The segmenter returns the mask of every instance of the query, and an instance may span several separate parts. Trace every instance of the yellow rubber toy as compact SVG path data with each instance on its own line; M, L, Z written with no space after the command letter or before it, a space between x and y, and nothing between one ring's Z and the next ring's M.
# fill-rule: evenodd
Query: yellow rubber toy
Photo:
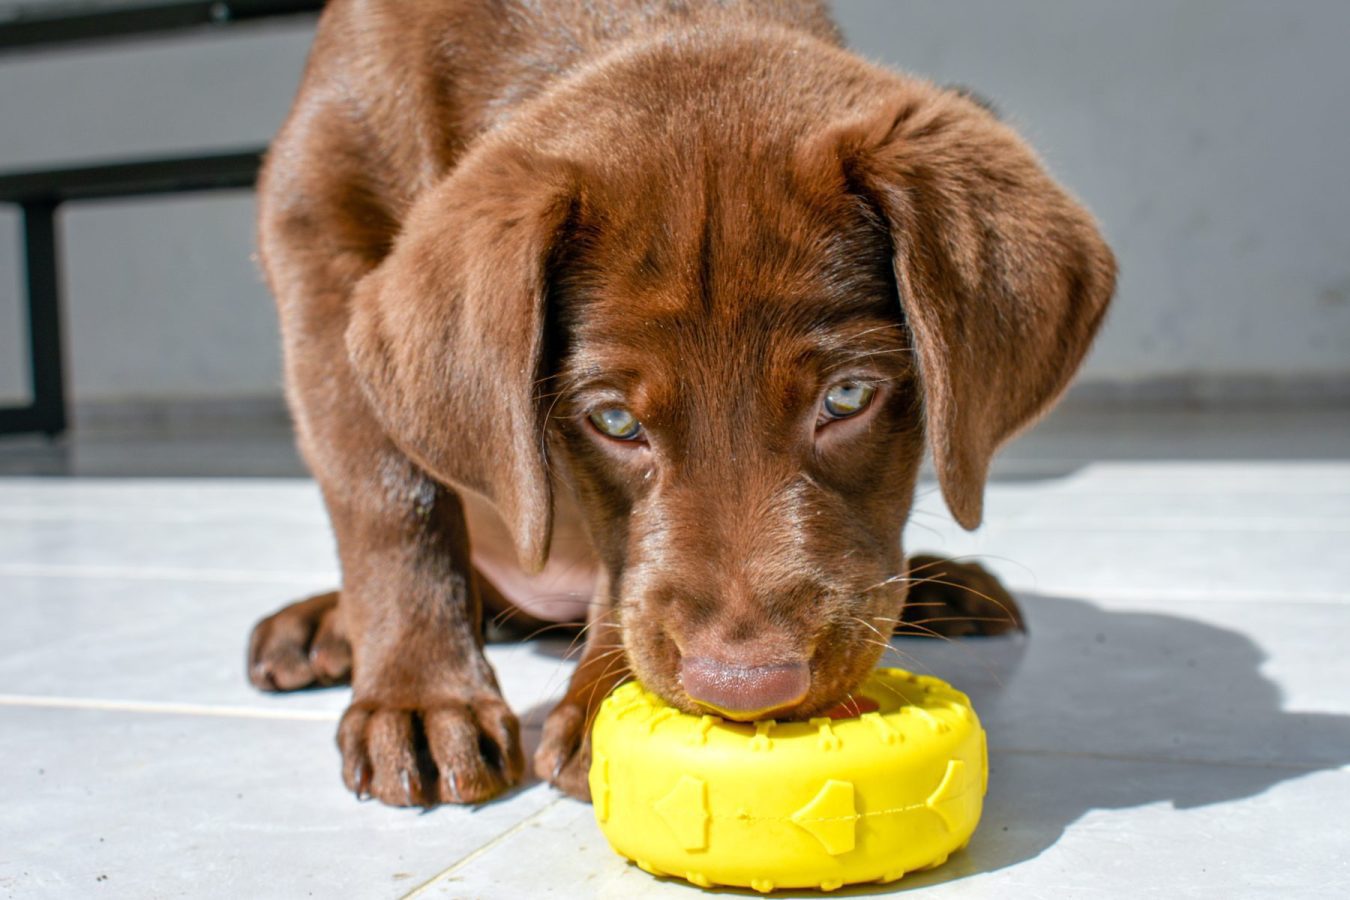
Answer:
M613 849L653 875L677 875L700 887L737 886L767 892L777 888L817 888L828 891L846 884L893 881L910 871L938 866L968 842L978 823L988 778L985 735L967 697L940 680L895 669L877 669L854 695L860 706L876 709L851 718L819 718L804 722L739 723L679 712L633 681L619 687L603 703L594 722L589 780L596 818Z

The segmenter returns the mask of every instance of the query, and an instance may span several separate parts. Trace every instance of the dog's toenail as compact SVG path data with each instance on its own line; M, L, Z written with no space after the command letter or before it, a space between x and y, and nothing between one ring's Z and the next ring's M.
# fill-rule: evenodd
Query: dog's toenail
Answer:
M252 671L252 680L261 690L277 690L277 685L266 663L260 662L253 666Z
M357 764L354 774L356 792L358 799L363 800L369 799L370 795L370 770L366 763L362 762Z
M405 799L408 805L414 805L414 800L410 774L406 769L400 773L400 781L405 795Z

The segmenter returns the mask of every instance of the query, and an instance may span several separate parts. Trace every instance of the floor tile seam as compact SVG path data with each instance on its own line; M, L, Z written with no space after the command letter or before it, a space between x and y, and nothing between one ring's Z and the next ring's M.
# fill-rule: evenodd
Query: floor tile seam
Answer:
M169 701L126 700L34 694L0 694L0 709L37 709L104 712L124 712L136 714L164 715L211 718L248 719L337 723L340 719L343 711L307 709L291 710L209 704L191 704ZM544 716L538 722L521 724L522 735L542 733Z
M991 756L1004 755L1012 756L1043 757L1130 763L1167 764L1216 768L1257 769L1309 773L1324 771L1341 771L1350 772L1350 761L1340 764L1331 763L1289 762L1231 759L1213 759L1190 757L1176 757L1163 754L1126 754L1000 746L990 743L988 751Z
M1350 532L1350 517L1342 516L1215 516L1195 517L1169 516L1148 517L1055 515L1046 516L1012 514L992 519L982 534L993 535L1009 532L1068 532L1096 537L1148 533L1212 535L1236 535L1259 534L1299 535ZM327 527L326 521L317 517L297 518L254 516L243 513L192 515L136 515L116 514L100 515L12 514L4 511L0 516L0 525L36 525L89 528L116 524L124 526L177 526L206 528L270 526L319 530Z
M1238 591L1227 589L1199 589L1119 590L1103 589L1087 584L1078 587L1058 585L1050 587L1007 579L1004 586L1015 595L1032 595L1049 598L1130 603L1138 603L1145 609L1150 601L1165 601L1172 610L1175 604L1209 607L1222 604L1247 605L1275 602L1283 608L1303 606L1316 608L1350 606L1350 593L1334 591L1299 591L1281 592L1273 590Z
M336 581L339 576L336 570L320 572L249 570L209 568L17 564L0 562L0 577L84 580L109 580L269 585L287 586L300 585L313 587ZM1330 591L1306 591L1278 592L1274 590L1238 591L1225 588L1106 590L1092 585L1051 587L1006 577L1005 585L1014 592L1081 598L1132 601L1162 600L1208 604L1229 602L1244 603L1277 600L1283 604L1332 605L1350 604L1350 593ZM982 554L963 554L956 559L979 559Z
M1276 534L1302 534L1340 533L1350 531L1350 517L1338 516L1318 517L1310 516L1248 517L1234 516L1230 518L1216 515L1211 517L1145 517L1041 516L1037 517L1014 515L1000 518L990 524L987 534L996 535L1002 532L1067 532L1094 537L1151 533L1211 535Z
M1066 457L1024 457L994 461L990 478L997 484L1013 487L1031 480L1052 482L1061 490L1105 491L1118 490L1117 482L1172 482L1188 492L1204 492L1216 481L1233 481L1238 492L1245 493L1273 493L1271 482L1277 479L1290 479L1289 489L1301 493L1315 492L1314 478L1329 478L1335 482L1329 489L1336 494L1348 492L1342 479L1350 477L1350 465L1327 456L1298 460L1246 460L1228 464L1221 460L1205 459L1180 461L1166 458L1130 460L1108 460ZM920 477L920 484L931 484L939 479L925 472ZM1244 483L1254 478L1260 481L1255 484Z
M421 884L402 896L399 900L411 900L422 896L455 873L487 853L544 816L548 812L570 798L558 796L507 829L499 833L482 845L469 852ZM532 789L549 790L548 786L542 784Z
M91 525L115 522L133 525L142 524L188 524L215 525L226 523L241 525L276 525L325 527L322 511L316 508L313 513L288 514L235 507L227 509L196 509L189 513L167 508L125 508L55 509L39 506L16 506L8 504L0 512L0 524L37 522L76 525Z
M7 489L38 490L67 493L89 490L103 491L128 487L152 487L156 489L187 489L226 492L233 492L238 489L263 490L280 487L294 488L314 488L316 483L312 477L304 475L245 475L241 476L223 475L82 475L78 474L42 475L0 475L0 495Z
M167 701L128 700L52 695L0 694L0 709L17 708L130 713L138 714L175 715L192 717L273 720L336 723L342 715L340 711L305 709L274 709Z
M245 583L249 584L312 585L318 582L329 582L337 580L337 570L307 572L279 570L259 570L179 567L16 563L0 562L0 577L88 580L108 579L113 580L173 582L178 581L205 581L224 584Z
M1041 500L1058 502L1097 499L1104 501L1128 497L1132 503L1142 497L1162 499L1180 498L1189 501L1196 499L1294 499L1308 497L1323 499L1350 499L1350 487L1308 484L1274 487L1244 487L1239 484L1211 484L1157 483L1155 479L1139 478L1137 484L1067 484L1052 476L1040 478L1030 475L1017 479L998 480L996 471L985 490L985 496L996 502L1031 502ZM943 505L928 496L914 501L924 509L940 510ZM1241 480L1241 475L1225 476L1223 480ZM1044 484L1034 482L1054 482Z
M1312 483L1316 479L1310 478L1308 484L1259 486L1196 484L1192 478L1182 482L1160 483L1158 479L1134 476L1125 484L1075 482L1071 484L1060 481L1055 484L1039 484L1028 481L993 481L988 484L986 492L989 497L1023 501L1036 496L1055 501L1094 499L1135 501L1142 497L1159 500L1177 498L1193 499L1202 498L1228 499L1239 498L1350 498L1350 482L1330 486ZM936 495L925 495L921 501L937 508ZM1223 480L1241 480L1241 476L1234 476Z
M154 701L127 701L51 696L0 694L0 708L29 708L178 715L217 718L244 718L334 723L340 718L338 711L307 710L274 710ZM991 754L1100 760L1119 762L1159 763L1215 767L1271 769L1302 772L1313 772L1329 769L1328 765L1309 762L1289 762L1185 757L1162 754L1123 754L1001 746L993 743L989 748ZM1348 763L1333 767L1339 770L1350 768Z

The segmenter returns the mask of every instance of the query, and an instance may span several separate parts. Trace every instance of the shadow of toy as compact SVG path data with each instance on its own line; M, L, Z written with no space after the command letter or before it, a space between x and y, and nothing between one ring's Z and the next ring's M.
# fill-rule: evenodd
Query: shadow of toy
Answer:
M981 824L969 847L938 869L909 876L893 885L857 888L840 893L861 895L904 891L1006 868L1036 857L1057 842L1066 829L1092 811L1127 809L1165 802L1182 810L1254 797L1287 780L1350 764L1350 716L1285 710L1280 689L1260 672L1266 655L1244 634L1177 615L1103 609L1081 599L1019 594L1031 636L946 642L919 638L896 639L888 663L942 676L969 694L990 736L991 779Z

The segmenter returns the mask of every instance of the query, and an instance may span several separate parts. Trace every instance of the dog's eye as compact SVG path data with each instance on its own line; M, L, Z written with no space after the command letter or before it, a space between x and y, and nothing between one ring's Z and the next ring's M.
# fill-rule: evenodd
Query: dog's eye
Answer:
M845 381L834 385L826 393L824 399L824 410L830 419L842 419L856 414L865 408L871 402L876 390L873 385L855 381Z
M619 440L628 441L636 440L641 434L642 428L639 422L627 409L620 407L610 407L593 412L589 415L589 419L596 429L606 436Z

